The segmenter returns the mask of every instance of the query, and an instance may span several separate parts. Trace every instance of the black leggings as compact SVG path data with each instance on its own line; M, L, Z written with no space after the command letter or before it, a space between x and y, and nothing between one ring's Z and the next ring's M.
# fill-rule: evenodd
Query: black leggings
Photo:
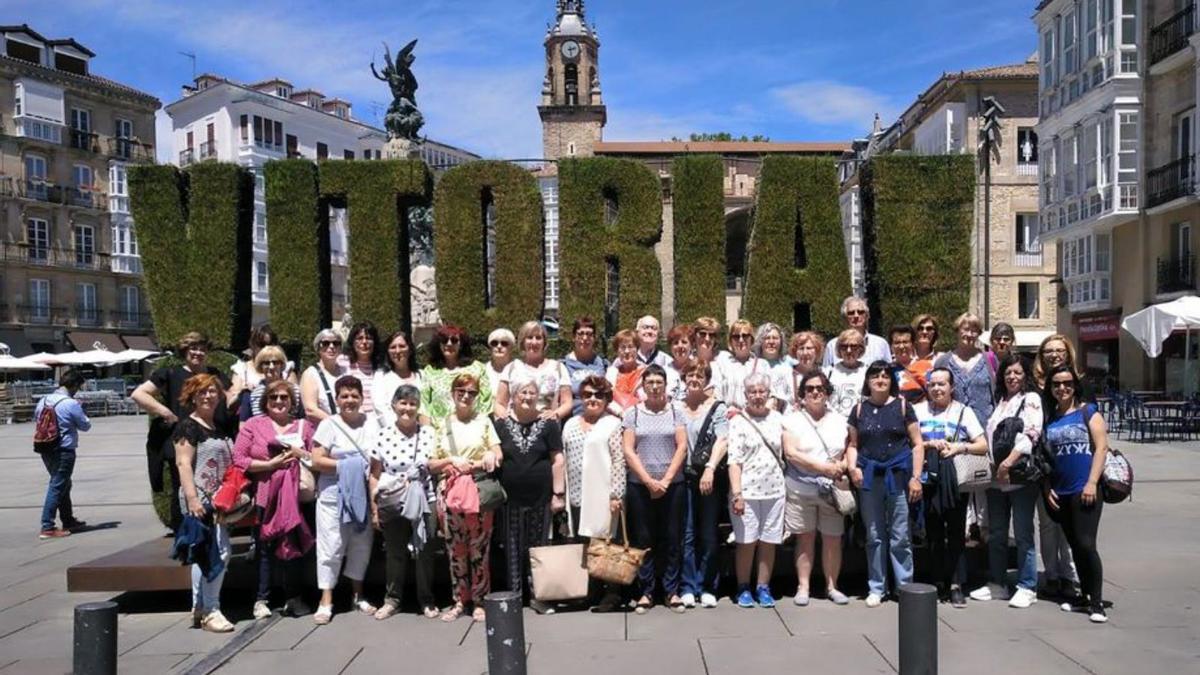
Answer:
M967 572L965 555L966 521L968 500L964 497L958 506L950 509L944 509L939 513L934 510L929 499L925 500L925 521L932 580L938 584L944 584L947 589L952 585L963 586L967 580Z
M1103 501L1098 490L1096 499L1092 505L1083 505L1080 494L1058 497L1059 507L1058 517L1072 552L1081 584L1081 589L1091 607L1102 606L1102 593L1103 575L1102 562L1097 550L1097 533L1103 505Z

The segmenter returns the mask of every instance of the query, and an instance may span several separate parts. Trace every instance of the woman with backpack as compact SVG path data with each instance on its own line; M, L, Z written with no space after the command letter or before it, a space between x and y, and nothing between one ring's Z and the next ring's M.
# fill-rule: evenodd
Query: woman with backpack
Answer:
M693 359L681 370L687 396L674 404L685 422L688 441L688 452L685 468L686 497L683 542L682 603L690 609L698 600L701 607L712 608L717 605L718 565L718 522L721 490L718 484L720 464L726 453L728 426L725 404L711 395L712 368L709 363Z
M1107 620L1102 596L1103 578L1102 563L1096 547L1096 542L1103 501L1099 482L1102 476L1108 451L1107 429L1103 417L1093 403L1084 403L1079 375L1069 366L1061 366L1049 371L1043 393L1044 404L1049 413L1046 426L1046 447L1053 462L1053 470L1043 493L1048 513L1062 526L1076 563L1081 583L1081 596L1067 600L1060 607L1065 611L1088 611L1091 622L1104 624Z

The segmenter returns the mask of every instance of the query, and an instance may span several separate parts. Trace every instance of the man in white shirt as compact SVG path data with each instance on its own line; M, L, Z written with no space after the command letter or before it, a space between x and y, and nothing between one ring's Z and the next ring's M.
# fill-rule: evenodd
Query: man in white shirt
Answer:
M846 323L846 328L855 330L865 337L866 345L861 361L868 365L879 359L889 363L893 360L889 344L883 337L866 332L870 315L866 300L857 296L847 296L841 306L841 314ZM833 365L837 360L837 338L827 343L823 358L823 365L827 367Z
M659 349L657 345L660 329L660 323L654 316L646 315L637 320L636 331L638 338L638 351L637 356L638 362L644 365L656 364L666 369L671 361L670 355Z

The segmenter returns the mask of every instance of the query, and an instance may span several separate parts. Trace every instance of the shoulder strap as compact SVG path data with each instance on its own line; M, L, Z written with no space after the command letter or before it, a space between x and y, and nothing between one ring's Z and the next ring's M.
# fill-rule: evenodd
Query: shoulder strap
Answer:
M743 411L739 411L738 415L745 419L757 433L766 447L770 449L770 453L779 465L782 471L786 471L786 464L775 448L770 442L757 424Z
M321 381L330 409L331 416L337 414L338 410L331 390L323 369L319 363L314 366Z
M369 459L369 455L365 451L343 426L337 421L336 417L330 417L331 422L341 433L356 449L365 459Z
M831 454L828 446L815 423L810 416L807 410L801 409L800 414L805 420L815 433L825 452L827 458L831 458Z
M710 406L708 412L705 417L701 427L697 435L697 439L703 439L711 425L718 402L714 400Z

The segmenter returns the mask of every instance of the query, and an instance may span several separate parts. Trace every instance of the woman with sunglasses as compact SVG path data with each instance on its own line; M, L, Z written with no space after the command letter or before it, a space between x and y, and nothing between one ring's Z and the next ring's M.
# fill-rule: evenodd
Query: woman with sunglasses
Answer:
M698 601L703 608L713 608L717 604L718 570L718 520L725 486L718 482L726 475L720 468L727 451L728 423L725 404L712 396L710 384L712 369L709 363L692 358L683 369L683 380L686 387L686 397L675 404L685 422L688 444L688 452L685 467L685 518L683 540L682 601L685 607L693 607ZM710 445L709 457L701 469L695 456L700 442Z
M718 347L721 329L721 324L713 317L699 317L693 324L693 337L695 345L695 354L696 358L709 364L712 368L712 374L709 384L709 392L721 392L720 371L717 363L721 355Z
M572 329L573 350L563 358L562 362L570 376L573 404L571 416L578 416L583 411L584 405L579 396L582 382L592 376L604 378L610 363L596 351L597 339L597 330L593 319L586 315L575 319Z
M450 384L454 403L454 411L437 431L437 449L429 464L429 470L448 479L481 471L492 473L501 464L502 454L497 433L491 419L478 411L477 401L482 391L479 380L475 375L464 372L454 377ZM460 513L446 508L445 494L447 479L439 483L438 511L442 518L446 535L446 548L453 588L454 605L442 613L441 619L448 622L456 620L471 606L473 621L483 621L486 617L482 602L485 595L490 592L491 580L489 566L494 512Z
M1063 611L1087 611L1093 623L1106 623L1107 617L1102 597L1103 569L1096 543L1103 502L1100 485L1108 449L1107 429L1103 418L1094 404L1085 402L1080 392L1080 377L1071 367L1060 366L1049 371L1043 395L1045 409L1050 411L1046 423L1046 447L1053 460L1053 471L1044 491L1046 506L1052 516L1061 524L1077 565L1081 584L1081 595L1062 604Z
M1078 577L1070 546L1063 529L1047 511L1044 500L1038 499L1037 503L1039 548L1044 570L1042 590L1045 595L1054 598L1073 598L1079 595ZM1059 367L1067 367L1078 373L1073 342L1066 336L1058 333L1045 338L1039 346L1033 365L1034 386L1039 393L1046 387L1048 373ZM1088 402L1094 401L1085 385L1080 384L1082 388L1078 393ZM1050 407L1044 410L1048 417Z
M314 337L313 348L318 358L317 362L305 370L301 376L300 383L301 399L305 415L311 424L315 425L338 412L333 384L342 376L346 374L348 369L340 360L343 341L339 333L331 329L323 329Z
M722 391L715 392L729 407L730 417L745 407L746 401L744 383L750 375L761 372L769 376L770 366L766 361L758 357L753 351L755 330L753 324L746 320L737 320L730 326L729 341L730 351L721 354L717 363L721 373Z
M994 374L998 373L999 361L1011 353L1015 343L1015 331L1011 325L1005 322L998 322L991 329L989 339L990 349L987 353L988 363Z
M334 382L338 414L324 419L313 434L312 465L317 474L316 524L317 554L317 582L322 596L313 620L319 625L328 624L333 616L333 591L341 574L350 579L353 592L352 605L360 612L373 615L377 609L363 596L363 581L370 558L374 539L369 510L369 449L377 443L378 419L361 411L363 397L361 380L351 375L343 375Z
M570 377L565 367L557 360L547 357L546 352L548 337L544 326L540 321L532 320L523 324L517 334L517 342L522 352L520 360L513 361L504 371L494 404L493 414L497 420L505 418L513 406L510 384L517 380L532 379L538 386L537 408L540 416L548 420L562 421L569 417L573 408L573 399Z
M263 389L261 401L267 413L250 418L242 424L233 450L233 462L252 480L259 522L255 529L255 552L258 557L258 583L253 615L256 620L271 616L269 604L273 575L276 570L282 571L286 613L296 617L309 613L299 594L300 560L313 546L313 535L300 511L298 490L302 465L300 460L310 461L314 426L292 414L300 399L293 384L281 378L259 386ZM256 354L256 361L265 353L279 348L268 347Z
M866 350L866 339L856 329L846 329L834 340L834 347L837 351L837 361L826 369L826 374L834 390L828 402L829 407L840 415L847 417L860 400L863 394L867 364L861 360Z
M811 331L802 331L793 335L789 343L788 358L772 369L772 379L777 390L786 395L787 399L780 408L781 413L785 414L802 406L805 398L801 383L809 374L821 370L820 365L825 347L825 341L818 333Z
M928 361L931 369L933 361L941 354L935 350L939 337L939 324L936 318L931 314L920 314L914 318L911 324L915 335L914 349L916 362Z
M866 530L869 593L866 599L867 607L878 607L888 592L886 562L890 562L896 588L913 580L913 562L909 523L909 505L922 499L922 487L919 476L925 459L919 424L912 406L898 396L898 388L887 361L875 361L866 368L862 402L853 406L848 417L848 435L845 457L852 481L859 490L859 507Z
M285 379L284 375L287 365L286 357L284 351L278 346L270 345L259 350L254 357L252 370L260 374L259 381L249 393L249 416L241 420L244 422L251 417L262 415L267 409L266 401L262 398L267 386L278 381L286 381L293 394L292 401L295 407L291 412L293 416L297 418L303 416L299 386Z
M371 386L373 401L379 401L380 405L376 407L376 413L380 420L380 425L385 428L394 425L396 421L394 406L390 403L400 386L410 385L420 389L422 378L416 364L415 348L407 333L399 329L390 335L383 341L386 357L381 368L375 372Z
M566 461L568 506L576 526L577 537L584 543L591 537L607 537L611 532L613 515L620 512L626 489L626 467L622 444L621 419L607 411L613 388L602 376L592 375L581 381L578 400L583 412L568 419L563 428L562 443ZM603 599L592 611L603 612L615 610L621 602L619 586L606 586Z
M503 469L499 477L507 495L502 511L505 525L508 589L515 591L530 588L529 548L548 544L550 516L565 509L566 499L562 442L558 420L547 416L539 408L541 388L537 379L527 373L520 373L507 383L512 386L513 403L509 414L494 421L503 457ZM552 613L554 607L531 597L530 606L541 614Z
M633 330L625 329L615 334L612 340L612 350L616 355L616 359L606 372L606 379L612 385L613 395L610 407L615 413L620 414L636 405L645 397L641 385L641 378L646 367L637 359L637 336Z
M642 373L642 385L646 399L625 411L623 422L623 448L628 474L627 494L632 544L649 549L639 570L637 584L640 596L634 609L638 613L645 613L652 607L659 580L655 564L662 563L661 585L669 607L677 611L685 610L679 595L680 581L682 526L685 504L682 466L687 452L687 437L684 421L666 397L666 374L661 366L651 364Z
M486 368L492 401L496 399L502 374L514 360L514 346L516 342L516 338L510 329L502 328L495 329L488 335L487 342L489 353L489 361Z
M248 359L236 361L230 368L232 387L241 396L248 395L253 398L254 391L262 381L265 374L257 366L257 356L264 347L279 346L278 336L269 324L263 324L252 330L244 355L248 355ZM294 364L285 357L284 362L276 376L286 378L295 383L299 383L293 368ZM245 421L249 414L240 414L241 421ZM247 412L247 404L243 404L242 409ZM251 414L261 414L261 407L258 412ZM253 408L252 400L248 405Z
M458 402L452 397L452 383L461 374L470 374L478 384L478 393L473 399L475 410L486 417L492 413L492 398L486 364L473 358L471 337L461 328L453 324L442 324L435 332L428 346L428 364L422 369L421 402L422 411L428 416L436 430L440 430L448 416L456 411Z
M930 458L929 467L936 467L940 479L924 493L926 535L932 572L930 576L939 590L939 594L957 608L966 607L966 598L962 589L967 580L965 551L968 496L958 490L957 481L949 480L954 471L953 457L960 454L986 455L988 448L984 430L972 410L954 399L955 379L946 368L935 368L927 375L927 400L913 405L919 423L924 449ZM1007 544L1007 530L1003 538Z
M819 370L812 370L798 379L802 403L783 416L783 447L787 466L785 472L786 502L784 514L785 536L795 534L794 555L798 585L793 601L798 606L807 606L810 601L810 579L812 575L817 533L821 534L822 566L826 583L826 597L836 605L848 605L848 597L837 588L842 556L842 539L845 517L821 496L822 485L835 484L842 489L849 490L846 461L844 456L848 432L846 418L828 408L828 398L833 389L827 377Z
M380 371L384 364L385 355L377 328L369 320L356 323L351 329L344 347L344 356L348 367L347 374L353 376L361 382L363 390L362 412L369 415L377 415L373 399L373 382L376 372Z

